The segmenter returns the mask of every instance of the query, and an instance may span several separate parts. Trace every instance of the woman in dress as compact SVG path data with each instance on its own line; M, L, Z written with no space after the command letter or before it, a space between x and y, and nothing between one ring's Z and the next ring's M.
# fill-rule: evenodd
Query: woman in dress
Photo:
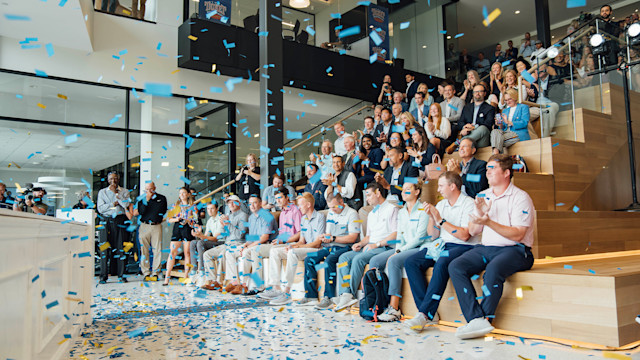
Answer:
M174 208L175 215L169 218L168 222L174 224L173 229L170 246L170 254L167 260L167 271L164 283L165 286L169 284L170 276L172 270L174 266L180 245L183 244L183 256L185 263L185 274L188 275L191 265L190 243L194 238L192 231L198 220L198 211L193 199L188 188L182 187L179 191L179 198L176 202Z

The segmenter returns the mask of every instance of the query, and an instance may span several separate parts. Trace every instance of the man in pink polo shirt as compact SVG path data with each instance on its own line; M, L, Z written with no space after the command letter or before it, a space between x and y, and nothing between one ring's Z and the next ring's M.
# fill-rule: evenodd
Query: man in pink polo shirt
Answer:
M500 154L491 156L487 164L487 177L490 188L478 194L475 201L476 208L469 224L469 232L472 236L482 233L482 244L476 246L451 262L448 269L463 314L468 323L457 329L456 336L462 339L468 339L484 336L494 329L489 320L493 318L501 297L505 279L515 273L530 269L534 261L531 249L534 239L533 235L534 205L529 195L511 183L513 160L507 155ZM476 299L477 295L471 281L471 277L485 270L480 304Z

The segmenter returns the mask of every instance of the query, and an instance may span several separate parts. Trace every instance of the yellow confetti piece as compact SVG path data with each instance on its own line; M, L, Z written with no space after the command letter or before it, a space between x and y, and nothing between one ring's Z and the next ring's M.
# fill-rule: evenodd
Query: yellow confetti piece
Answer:
M62 99L66 100L69 98L65 95L61 94L57 94L57 98L58 97Z
M114 329L118 331L122 330L122 326L118 326Z
M486 27L488 27L490 23L491 23L496 20L495 19L501 15L501 13L500 9L497 8L491 12L487 18L483 20L483 25Z
M356 220L352 221L355 223L363 223L363 220Z
M59 342L58 341L58 345L60 345L67 341L69 339L64 338L66 339L64 339Z
M362 344L368 344L368 341L372 339L379 338L382 336L372 335L367 337L362 340Z
M125 9L122 10L123 14L124 14L128 16L132 15L131 14L131 12L132 11Z
M173 71L172 70L171 74L175 74L179 72L180 70L181 69L177 69Z
M37 106L43 109L46 109L46 105L44 105L40 103L38 103Z
M111 355L110 354L119 346L114 346L112 347L107 350L107 354Z
M109 248L110 248L110 244L109 242L105 242L105 243L99 246L99 250L102 252Z
M531 360L531 359L523 357L524 356L518 355L519 358L525 360Z
M149 276L145 277L145 280L148 281L158 281L158 278L156 276L150 277Z
M214 73L212 72L216 72L216 68L217 66L216 64L212 64L212 68L211 72Z
M196 41L198 38L192 35L189 35L188 38L193 41Z
M238 323L237 322L236 326L243 329L246 327L242 324Z
M348 264L348 262L344 262L340 264L338 264L337 268L341 268L347 266Z
M343 280L347 280L351 279L351 275L344 275L343 278Z
M603 357L606 358L616 359L623 360L629 360L633 359L629 356L622 354L611 352L605 352L607 351L603 352Z
M136 261L137 263L138 259L137 253L134 253L134 261Z
M150 327L145 331L150 332L155 329L159 327L156 325Z
M68 296L64 298L66 299L66 300L78 302L82 301L83 300L79 298L75 298L69 297Z
M281 307L278 311L278 312L282 312L284 309L284 307Z
M122 297L124 298L122 298L108 297L108 300L117 301L127 301L130 299L128 298Z
M343 283L340 285L343 287L348 287L351 285L347 282Z
M124 252L127 252L135 245L131 242L123 242L123 248Z
M545 259L549 260L553 260L555 258L551 256L546 256Z
M188 168L193 170L194 169L196 168L192 165L187 165Z
M333 77L333 74L331 73L326 74L331 77Z
M85 360L89 360L89 359L88 357L84 355L80 355L80 357L79 355L80 359Z

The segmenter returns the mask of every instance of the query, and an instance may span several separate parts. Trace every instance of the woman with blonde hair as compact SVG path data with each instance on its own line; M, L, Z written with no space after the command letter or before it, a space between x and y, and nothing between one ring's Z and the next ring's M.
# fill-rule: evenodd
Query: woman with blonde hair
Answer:
M425 124L425 128L429 141L435 148L437 153L441 153L441 142L447 139L451 134L451 125L448 119L442 116L442 110L440 104L436 103L431 105L427 122Z
M525 141L530 139L528 129L528 125L530 118L530 114L529 107L524 104L517 104L518 91L514 89L507 89L505 95L506 107L500 115L496 117L496 125L498 128L492 130L490 137L492 149L494 154L502 154L504 149L511 146L519 141Z
M467 73L467 79L463 81L464 88L464 92L459 97L464 100L466 104L472 103L473 97L473 87L479 83L480 83L480 76L476 70L469 70Z
M182 242L183 248L183 256L185 263L185 273L188 276L191 265L190 243L194 238L192 231L198 220L198 211L190 192L188 188L182 187L179 191L179 197L174 206L172 212L176 215L169 217L168 222L174 224L173 229L170 246L170 254L167 260L166 273L165 280L163 286L169 285L170 275L175 263L179 247Z
M434 101L434 97L429 94L429 89L427 84L425 83L420 83L418 86L416 93L421 92L425 94L424 103L427 107L431 105ZM415 97L410 100L410 106L408 111L411 112L417 108Z
M415 119L411 113L409 112L403 112L400 116L400 125L404 125L404 130L402 133L403 139L405 142L405 144L408 140L410 143L411 135L411 130L415 128L415 123L416 123Z
M505 105L504 96L507 89L513 89L518 90L517 75L516 71L512 69L504 71L504 82L500 92L500 96L498 106L500 109L504 109Z

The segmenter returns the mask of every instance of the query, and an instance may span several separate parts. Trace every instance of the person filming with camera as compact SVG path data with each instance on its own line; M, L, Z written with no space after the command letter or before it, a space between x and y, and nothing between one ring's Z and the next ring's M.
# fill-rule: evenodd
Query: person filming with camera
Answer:
M29 186L22 194L17 196L19 200L14 203L14 211L27 212L42 215L46 215L48 210L48 205L43 202L43 198L46 194L46 190L40 187L36 187L30 188Z

